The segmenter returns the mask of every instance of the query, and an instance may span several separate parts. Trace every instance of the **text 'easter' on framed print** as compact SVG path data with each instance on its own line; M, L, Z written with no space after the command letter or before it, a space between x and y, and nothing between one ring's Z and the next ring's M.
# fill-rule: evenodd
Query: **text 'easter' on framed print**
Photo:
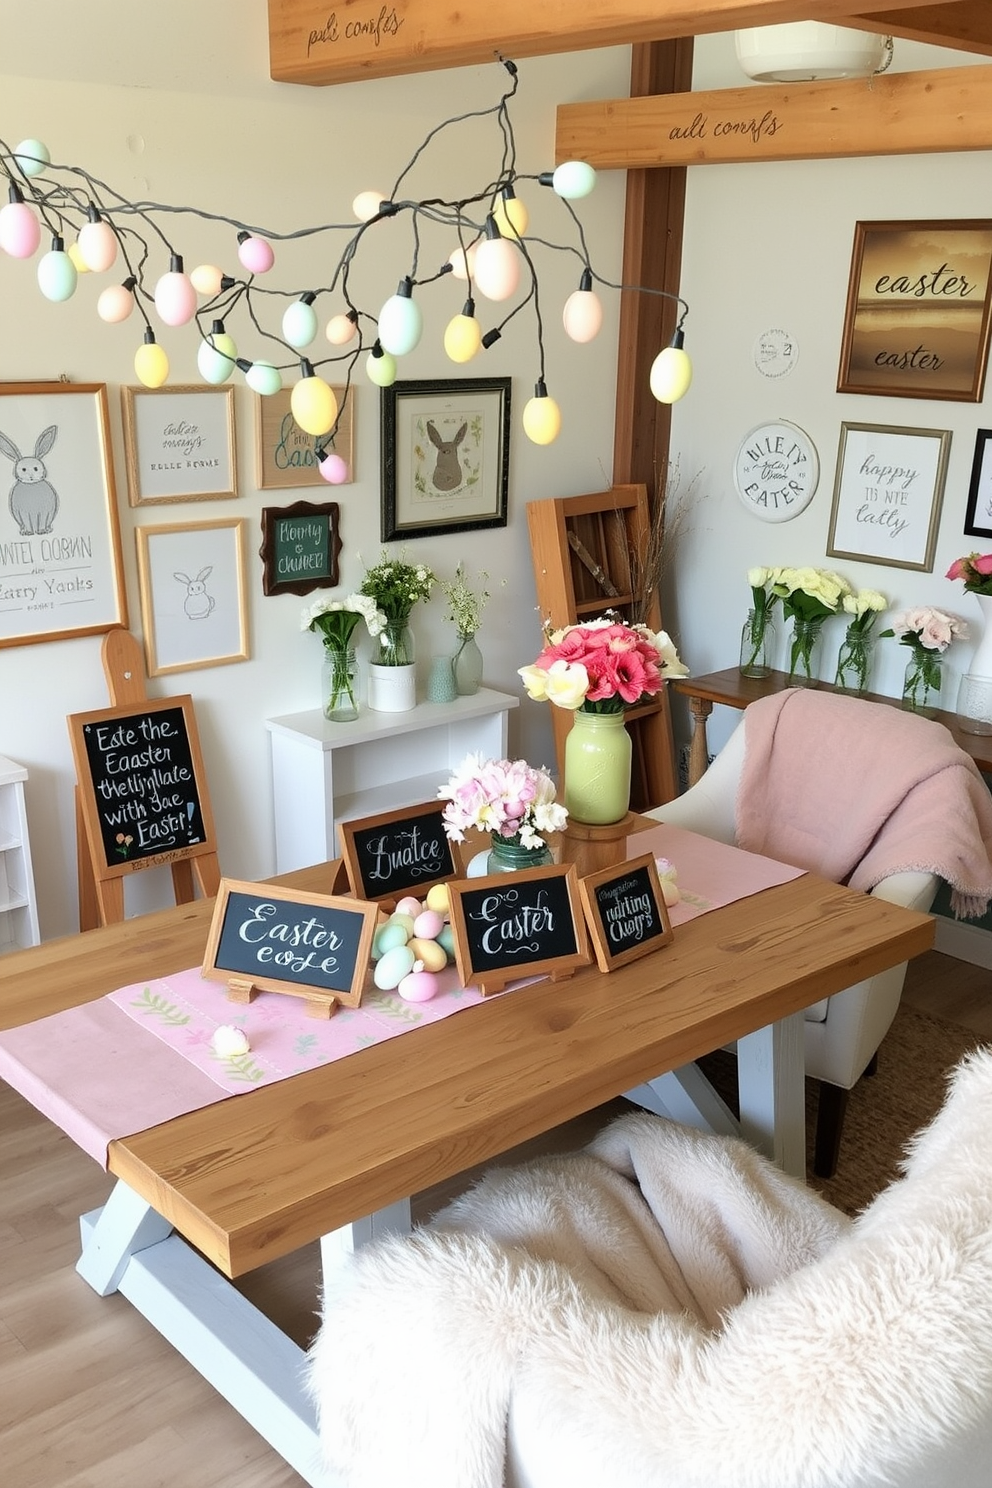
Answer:
M322 455L338 455L340 460L338 485L353 482L355 478L354 447L354 412L356 392L352 386L332 385L339 412L335 426L328 434L321 436L310 435L298 425L291 411L291 389L287 388L270 395L255 395L256 480L260 490L312 488L326 490L327 483L319 468Z
M511 981L548 976L556 982L572 975L576 969L590 964L589 940L574 865L565 864L457 881L449 887L449 910L457 965L462 985L475 985L484 996L504 990Z
M259 991L275 991L305 999L308 1015L329 1018L339 1005L358 1007L367 978L377 911L376 905L338 896L324 896L271 885L221 879L202 966L203 976L227 983L229 1000L242 1003L252 1001Z
M673 933L653 853L649 853L580 878L579 890L598 966L604 973L657 950L673 941Z
M334 588L339 582L338 559L342 543L340 535L339 504L335 502L316 504L300 501L284 507L264 507L261 513L262 543L258 551L263 561L263 593L267 596L282 593L304 595L317 588Z
M378 902L411 894L421 897L432 884L458 878L460 871L444 828L443 802L431 801L363 818L338 823L338 833L351 892L357 897Z

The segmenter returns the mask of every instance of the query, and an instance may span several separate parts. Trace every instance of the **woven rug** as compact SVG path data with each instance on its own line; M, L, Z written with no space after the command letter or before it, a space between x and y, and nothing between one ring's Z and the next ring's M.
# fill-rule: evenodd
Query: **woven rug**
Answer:
M864 1208L881 1189L900 1174L899 1164L907 1140L934 1117L944 1098L947 1075L966 1052L979 1046L983 1040L966 1028L920 1013L903 1004L879 1051L877 1074L862 1079L852 1090L846 1112L837 1173L831 1180L815 1177L812 1166L819 1082L806 1081L807 1163L810 1185L837 1207L852 1215ZM736 1064L732 1055L716 1053L700 1063L723 1097L732 1103Z

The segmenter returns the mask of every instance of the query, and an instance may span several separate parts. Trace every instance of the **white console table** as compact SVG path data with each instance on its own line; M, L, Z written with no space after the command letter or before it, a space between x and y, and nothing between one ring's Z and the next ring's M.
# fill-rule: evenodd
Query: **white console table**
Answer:
M363 709L358 719L348 723L329 722L318 709L266 720L270 736L276 841L276 872L281 874L340 856L337 823L432 799L453 768L470 752L477 751L485 757L506 758L509 711L519 705L518 697L482 687L474 696L460 696L451 703L422 703L407 712L387 713Z

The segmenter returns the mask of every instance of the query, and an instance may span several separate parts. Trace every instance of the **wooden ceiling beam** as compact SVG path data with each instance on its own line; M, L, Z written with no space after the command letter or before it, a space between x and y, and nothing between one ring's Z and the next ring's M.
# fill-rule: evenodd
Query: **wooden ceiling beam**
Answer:
M849 24L856 27L926 43L992 56L992 6L985 0L946 0L945 3L931 3L904 10L871 11L851 18Z
M325 0L267 0L271 77L280 82L321 85L490 62L498 56L515 58L682 37L809 18L810 0L589 0L578 6L574 0L502 0L498 8L480 4L452 4L450 0L341 0L337 7ZM926 0L873 0L873 13L883 16L890 8L904 15L919 6L933 13L946 8ZM830 22L850 15L851 0L816 0L817 20ZM958 0L950 0L952 10L959 8Z
M767 85L558 105L555 160L581 159L602 170L992 149L992 64L876 76L870 79Z

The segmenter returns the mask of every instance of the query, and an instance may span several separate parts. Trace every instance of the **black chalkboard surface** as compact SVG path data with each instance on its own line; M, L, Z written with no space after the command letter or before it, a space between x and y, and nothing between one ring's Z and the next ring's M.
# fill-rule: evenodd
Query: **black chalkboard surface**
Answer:
M97 880L122 875L149 866L216 852L213 826L191 696L149 700L68 717L83 814Z
M444 827L443 814L444 802L432 801L365 818L339 823L338 831L351 890L358 897L371 900L393 899L406 894L424 895L431 884L456 878L459 872Z
M459 881L449 886L450 910L458 968L463 985L477 985L484 995L503 989L509 981L545 973L557 979L590 962L587 934L578 892L578 878L572 865L553 866Z
M599 967L606 972L629 961L648 954L669 943L674 938L653 854L645 855L586 876L580 880L579 889Z
M202 969L204 976L227 981L233 1001L250 1001L258 990L278 991L307 998L308 1010L327 1017L337 1004L359 1005L369 965L377 906L342 897L310 894L274 886L221 879Z

